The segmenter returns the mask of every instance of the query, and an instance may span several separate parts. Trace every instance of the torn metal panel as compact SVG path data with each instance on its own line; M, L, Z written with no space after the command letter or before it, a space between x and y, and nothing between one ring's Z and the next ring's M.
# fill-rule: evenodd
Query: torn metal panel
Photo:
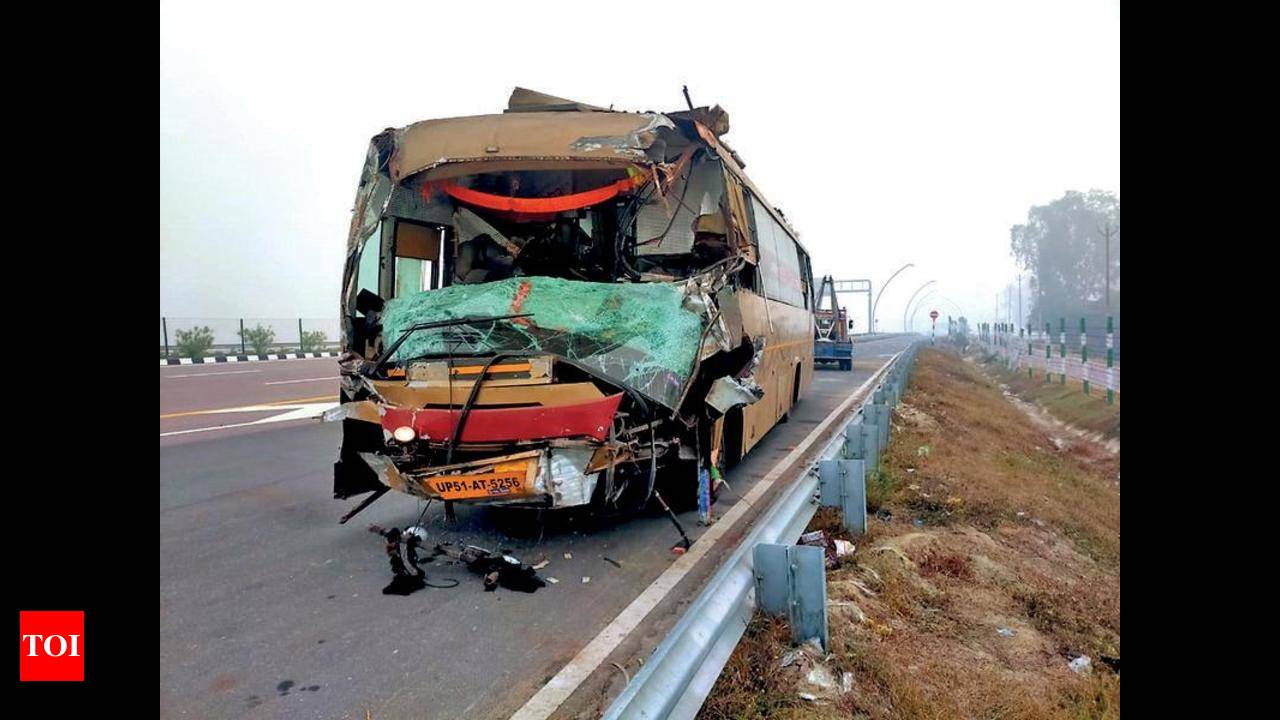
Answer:
M378 424L381 423L382 413L385 406L372 400L343 403L322 413L323 422L336 422L349 419Z
M507 251L513 258L519 254L521 248L509 240L499 231L466 207L458 207L455 211L452 218L459 243L468 243L480 236L485 236Z
M747 405L757 402L764 396L764 390L752 379L739 379L725 376L720 378L713 382L711 388L707 394L705 402L719 413L723 414L735 407Z
M663 129L674 131L675 127L671 120L660 114L640 114L647 119L645 124L623 133L613 133L597 135L583 135L570 144L570 148L577 152L590 152L607 149L616 155L631 157L636 160L652 159L660 162L666 158L668 139L674 139L674 132L664 134ZM661 137L661 147L652 153L648 152Z
M607 113L607 109L550 95L520 87L515 87L509 99L507 108L504 112L574 111L585 112L594 111Z
M566 507L589 504L600 473L584 473L593 453L593 449L584 447L553 450L548 452L549 457L540 465L534 488L549 495L554 507Z
M359 455L377 475L379 480L385 485L397 491L413 494L411 487L404 476L390 459L384 455L368 452L363 452Z
M642 207L637 217L636 250L639 255L686 254L693 250L695 238L695 225L701 218L718 216L724 192L722 165L711 160L692 164L686 178L667 190L666 195L652 199ZM713 226L714 220L703 221L704 227Z

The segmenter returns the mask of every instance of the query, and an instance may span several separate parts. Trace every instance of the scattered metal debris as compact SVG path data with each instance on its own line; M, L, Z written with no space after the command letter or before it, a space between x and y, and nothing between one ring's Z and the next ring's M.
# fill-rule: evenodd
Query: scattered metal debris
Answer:
M491 551L472 545L467 545L458 550L450 543L435 545L435 553L444 555L466 566L470 571L483 577L485 591L493 591L499 586L512 590L529 593L535 592L539 588L545 587L546 583L531 566L522 563L516 558L503 554L495 554Z
M426 529L419 525L412 526L403 532L396 528L385 529L376 525L370 525L368 529L384 539L384 546L393 574L393 580L382 590L383 594L390 594L406 596L425 587L446 588L456 587L457 581L453 579L452 584L433 584L427 581L426 572L419 566L425 559L419 556L418 549L427 537ZM403 545L403 558L401 553Z

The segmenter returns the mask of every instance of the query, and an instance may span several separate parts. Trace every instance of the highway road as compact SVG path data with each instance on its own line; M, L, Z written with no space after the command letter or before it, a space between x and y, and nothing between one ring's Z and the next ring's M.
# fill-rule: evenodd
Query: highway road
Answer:
M380 540L365 529L370 523L403 527L413 523L422 507L409 497L390 493L343 527L336 521L353 503L332 500L331 473L341 429L313 417L337 395L337 362L325 359L161 368L160 511L160 711L164 718L414 718L508 717L528 700L676 559L669 549L679 539L668 519L655 513L601 523L576 515L459 507L457 525L447 525L437 504L425 514L431 544L449 541L506 551L527 562L550 561L540 574L559 581L534 593L484 592L479 577L439 559L426 567L430 582L458 586L426 589L406 597L381 595L391 576ZM822 368L788 423L777 426L727 478L729 486L713 509L722 515L911 338L893 335L856 344L853 372ZM616 662L632 676L725 553L717 544L554 715L594 717L625 684ZM690 510L680 518L695 541L704 531ZM728 548L740 539L746 527L734 527L719 541Z

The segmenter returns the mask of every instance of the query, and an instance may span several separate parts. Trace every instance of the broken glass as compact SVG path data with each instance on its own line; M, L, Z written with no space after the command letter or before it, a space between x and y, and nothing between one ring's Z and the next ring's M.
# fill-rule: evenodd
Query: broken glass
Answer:
M630 388L673 410L693 371L705 320L689 302L682 285L665 283L595 283L531 275L472 285L460 285L389 299L382 315L386 346L390 348L409 327L418 323L465 318L532 313L532 317L473 323L411 332L391 360L404 363L419 357L505 353L520 355L547 354L559 356L603 377Z

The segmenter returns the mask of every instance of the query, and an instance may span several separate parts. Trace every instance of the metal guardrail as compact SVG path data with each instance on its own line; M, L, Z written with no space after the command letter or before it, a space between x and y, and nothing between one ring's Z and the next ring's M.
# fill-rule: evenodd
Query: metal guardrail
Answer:
M706 699L756 609L753 549L760 543L792 543L797 540L818 508L820 461L838 458L846 444L846 434L851 426L861 434L863 417L876 413L868 412L868 406L895 402L905 386L906 378L921 342L915 342L892 359L859 408L851 413L843 428L831 437L819 454L765 511L742 542L736 547L665 638L645 662L643 668L602 715L609 720L640 718L693 718Z

